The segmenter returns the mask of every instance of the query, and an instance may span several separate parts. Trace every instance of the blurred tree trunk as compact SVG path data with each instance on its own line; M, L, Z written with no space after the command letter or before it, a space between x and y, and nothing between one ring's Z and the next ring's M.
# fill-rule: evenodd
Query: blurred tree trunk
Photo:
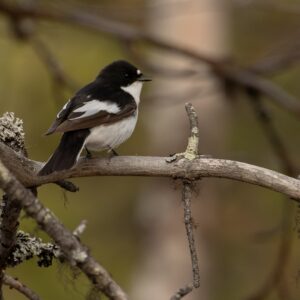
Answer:
M133 280L133 299L168 299L179 288L192 281L191 266L187 241L183 220L183 211L181 205L181 187L164 179L158 179L152 181L143 191L140 202L139 216L144 230L144 246L140 266ZM216 155L222 147L226 130L226 108L222 99L216 83L209 75L205 66L199 66L199 74L195 76L188 76L177 79L166 78L153 81L152 88L157 95L170 95L166 97L155 97L151 103L148 122L149 126L147 137L150 141L149 154L154 155L167 155L172 153L184 151L187 141L189 126L184 107L184 102L192 102L198 112L200 127L200 153L205 154L212 153ZM180 1L158 0L148 2L150 9L148 28L154 33L164 39L211 56L222 57L227 53L226 39L227 27L227 16L225 4L221 1L201 0ZM213 248L210 234L218 225L217 208L214 201L215 195L214 188L205 182L200 184L201 188L199 194L194 197L193 206L194 219L197 225L196 233L198 253L201 272L201 288L186 299L210 299L211 279L214 270L213 255ZM173 69L198 68L196 63L185 58L164 53L156 53L151 61L157 65ZM214 89L218 93L211 93Z

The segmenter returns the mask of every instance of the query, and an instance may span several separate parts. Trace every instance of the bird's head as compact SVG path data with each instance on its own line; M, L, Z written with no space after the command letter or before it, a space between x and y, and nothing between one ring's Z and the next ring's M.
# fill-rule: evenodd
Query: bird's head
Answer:
M118 60L106 66L100 73L97 78L101 78L101 79L106 81L110 84L117 85L118 87L125 88L130 86L136 82L142 83L140 84L141 86L143 82L152 80L143 75L143 73L137 68L128 62L123 60Z

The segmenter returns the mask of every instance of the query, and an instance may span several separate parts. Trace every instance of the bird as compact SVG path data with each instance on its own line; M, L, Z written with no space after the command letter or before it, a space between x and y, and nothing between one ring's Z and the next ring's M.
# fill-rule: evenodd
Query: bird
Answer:
M45 134L48 135L55 133L63 133L59 144L57 148L41 170L39 171L38 175L47 175L54 172L72 168L78 160L83 149L87 151L87 157L91 157L91 151L110 151L112 154L117 155L115 149L132 135L136 125L138 117L138 110L143 83L152 80L147 77L136 67L130 63L124 60L118 60L111 63L102 69L94 81L86 85L75 93L57 114L56 118L48 130Z

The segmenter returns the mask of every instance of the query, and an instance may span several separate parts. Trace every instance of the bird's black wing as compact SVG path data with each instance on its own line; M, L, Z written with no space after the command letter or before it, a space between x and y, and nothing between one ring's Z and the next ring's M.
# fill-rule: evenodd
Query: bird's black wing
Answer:
M93 99L92 95L77 95L68 102L58 114L56 119L48 130L46 134L50 134L56 132L65 132L95 127L104 124L110 124L132 115L136 112L137 106L132 97L120 90L120 93L115 93L114 97L123 98L122 105L110 100Z

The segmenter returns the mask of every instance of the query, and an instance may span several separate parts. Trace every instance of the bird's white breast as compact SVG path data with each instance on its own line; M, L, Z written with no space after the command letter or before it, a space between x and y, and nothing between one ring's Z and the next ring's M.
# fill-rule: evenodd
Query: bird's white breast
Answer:
M86 145L88 149L94 151L98 151L117 147L128 139L132 134L136 125L137 119L137 110L134 115L122 120L112 124L108 125L101 125L90 129L92 133L88 137L86 141Z
M141 90L143 85L143 82L139 81L135 81L135 82L128 86L122 87L120 88L124 91L131 95L134 99L137 105L139 105L140 99Z

